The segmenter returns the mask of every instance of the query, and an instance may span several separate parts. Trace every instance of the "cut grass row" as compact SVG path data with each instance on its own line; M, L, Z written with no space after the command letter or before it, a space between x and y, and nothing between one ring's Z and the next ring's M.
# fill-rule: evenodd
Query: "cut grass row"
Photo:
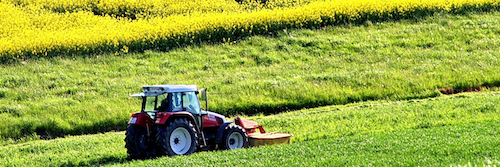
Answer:
M500 147L500 140L498 136L499 121L469 124L461 125L429 128L429 129L406 130L379 134L350 136L299 142L288 145L273 146L222 152L207 152L196 154L191 157L160 158L155 160L139 161L132 161L122 164L126 166L162 166L166 165L179 166L296 166L469 166L495 166L500 165L500 151L496 148ZM109 165L118 165L112 163Z
M263 113L268 114L304 108L379 99L415 99L439 96L438 88L449 87L458 89L479 86L500 85L500 64L499 60L500 36L498 22L499 12L462 15L439 14L420 20L406 20L395 22L366 23L360 26L328 27L320 30L284 30L269 36L257 36L232 43L213 45L192 46L176 49L168 53L149 51L142 54L126 54L119 56L110 55L45 58L26 61L18 65L0 65L0 138L17 139L32 135L59 136L70 134L81 134L124 129L131 113L140 109L139 100L127 96L141 91L141 86L156 84L196 84L200 87L207 87L210 93L210 110L226 115Z
M460 95L442 98L434 98L426 100L415 100L391 102L366 102L360 104L356 103L347 108L335 106L321 107L308 110L303 110L269 116L255 116L251 118L267 127L271 127L267 131L278 131L291 132L295 134L294 141L306 141L314 139L321 139L362 134L379 133L383 133L405 129L420 129L433 127L450 126L478 122L500 120L500 93L492 93L485 96L476 96Z
M205 152L196 153L190 156L165 157L149 160L128 161L124 145L124 132L111 132L105 134L74 136L52 140L34 141L4 146L0 146L0 165L5 166L13 166L21 164L31 166L78 166L101 165L146 166L298 166L347 166L369 165L378 166L438 166L461 165L499 165L500 149L500 141L498 129L500 128L500 109L495 105L491 106L487 103L498 104L500 100L500 92L488 92L490 93L469 94L414 101L365 102L347 105L310 109L263 117L257 116L249 118L265 124L267 131L286 130L295 135L291 144L227 151ZM363 128L359 128L371 122L375 122ZM387 116L390 112L395 116ZM352 131L345 134L345 130ZM310 135L309 131L317 135Z

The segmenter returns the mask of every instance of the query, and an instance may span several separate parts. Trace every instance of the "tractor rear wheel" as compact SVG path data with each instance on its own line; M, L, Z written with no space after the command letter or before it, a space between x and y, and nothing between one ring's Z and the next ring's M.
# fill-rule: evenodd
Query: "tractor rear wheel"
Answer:
M188 155L196 151L198 137L195 129L192 123L191 123L185 119L178 118L173 121L167 126L159 127L157 135L157 142L159 149L161 152L170 156L181 155Z
M248 147L248 138L244 130L241 126L230 124L226 129L224 134L223 141L221 144L222 145L222 149L230 150L240 148L244 148Z
M130 158L135 159L149 158L153 155L152 146L155 144L150 141L150 140L147 134L147 133L146 129L138 125L132 124L133 125L128 125L128 129L127 127L125 142L126 144L125 146L130 157Z

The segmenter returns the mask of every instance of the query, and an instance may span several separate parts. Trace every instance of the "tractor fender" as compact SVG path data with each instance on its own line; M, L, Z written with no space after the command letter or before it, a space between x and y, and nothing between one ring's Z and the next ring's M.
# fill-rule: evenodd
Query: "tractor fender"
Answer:
M177 118L184 118L186 119L194 125L196 131L199 132L200 132L199 126L198 125L195 120L194 116L189 112L185 111L181 111L179 112L161 112L157 113L155 124L160 125L165 125L165 124L170 122Z
M218 128L218 130L216 136L216 141L214 142L218 144L222 142L222 137L223 139L224 132L227 126L228 126L235 121L229 121L224 123Z
M148 114L141 112L134 112L136 113L132 113L131 117L128 123L130 125L134 124L139 125L144 128L152 127L153 126L153 122L150 118ZM148 126L145 125L148 124Z

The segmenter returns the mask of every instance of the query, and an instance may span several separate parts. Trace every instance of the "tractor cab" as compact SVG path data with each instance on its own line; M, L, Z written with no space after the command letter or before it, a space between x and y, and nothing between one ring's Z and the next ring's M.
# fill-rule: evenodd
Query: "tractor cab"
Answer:
M199 117L207 112L201 112L200 102L197 95L199 92L196 85L155 85L151 86L143 86L143 92L131 95L133 97L142 97L142 103L141 112L147 114L151 119L155 119L157 114L161 112L177 112L186 111L190 113L195 117ZM200 122L196 119L198 124L202 124ZM204 95L206 94L203 89L202 91Z

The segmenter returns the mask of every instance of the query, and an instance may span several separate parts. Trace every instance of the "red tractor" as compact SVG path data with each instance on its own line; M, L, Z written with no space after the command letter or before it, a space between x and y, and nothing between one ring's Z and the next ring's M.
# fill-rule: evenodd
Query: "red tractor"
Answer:
M133 113L129 121L125 139L127 151L130 157L134 159L165 155L171 156L180 155L188 155L198 150L209 149L234 149L248 147L248 138L247 133L243 127L232 123L235 121L227 121L225 116L215 113L207 111L201 109L200 102L198 96L199 94L204 101L207 109L208 107L206 92L204 89L198 91L196 85L154 85L152 86L143 86L143 92L131 95L133 97L142 97L142 107L140 112Z

